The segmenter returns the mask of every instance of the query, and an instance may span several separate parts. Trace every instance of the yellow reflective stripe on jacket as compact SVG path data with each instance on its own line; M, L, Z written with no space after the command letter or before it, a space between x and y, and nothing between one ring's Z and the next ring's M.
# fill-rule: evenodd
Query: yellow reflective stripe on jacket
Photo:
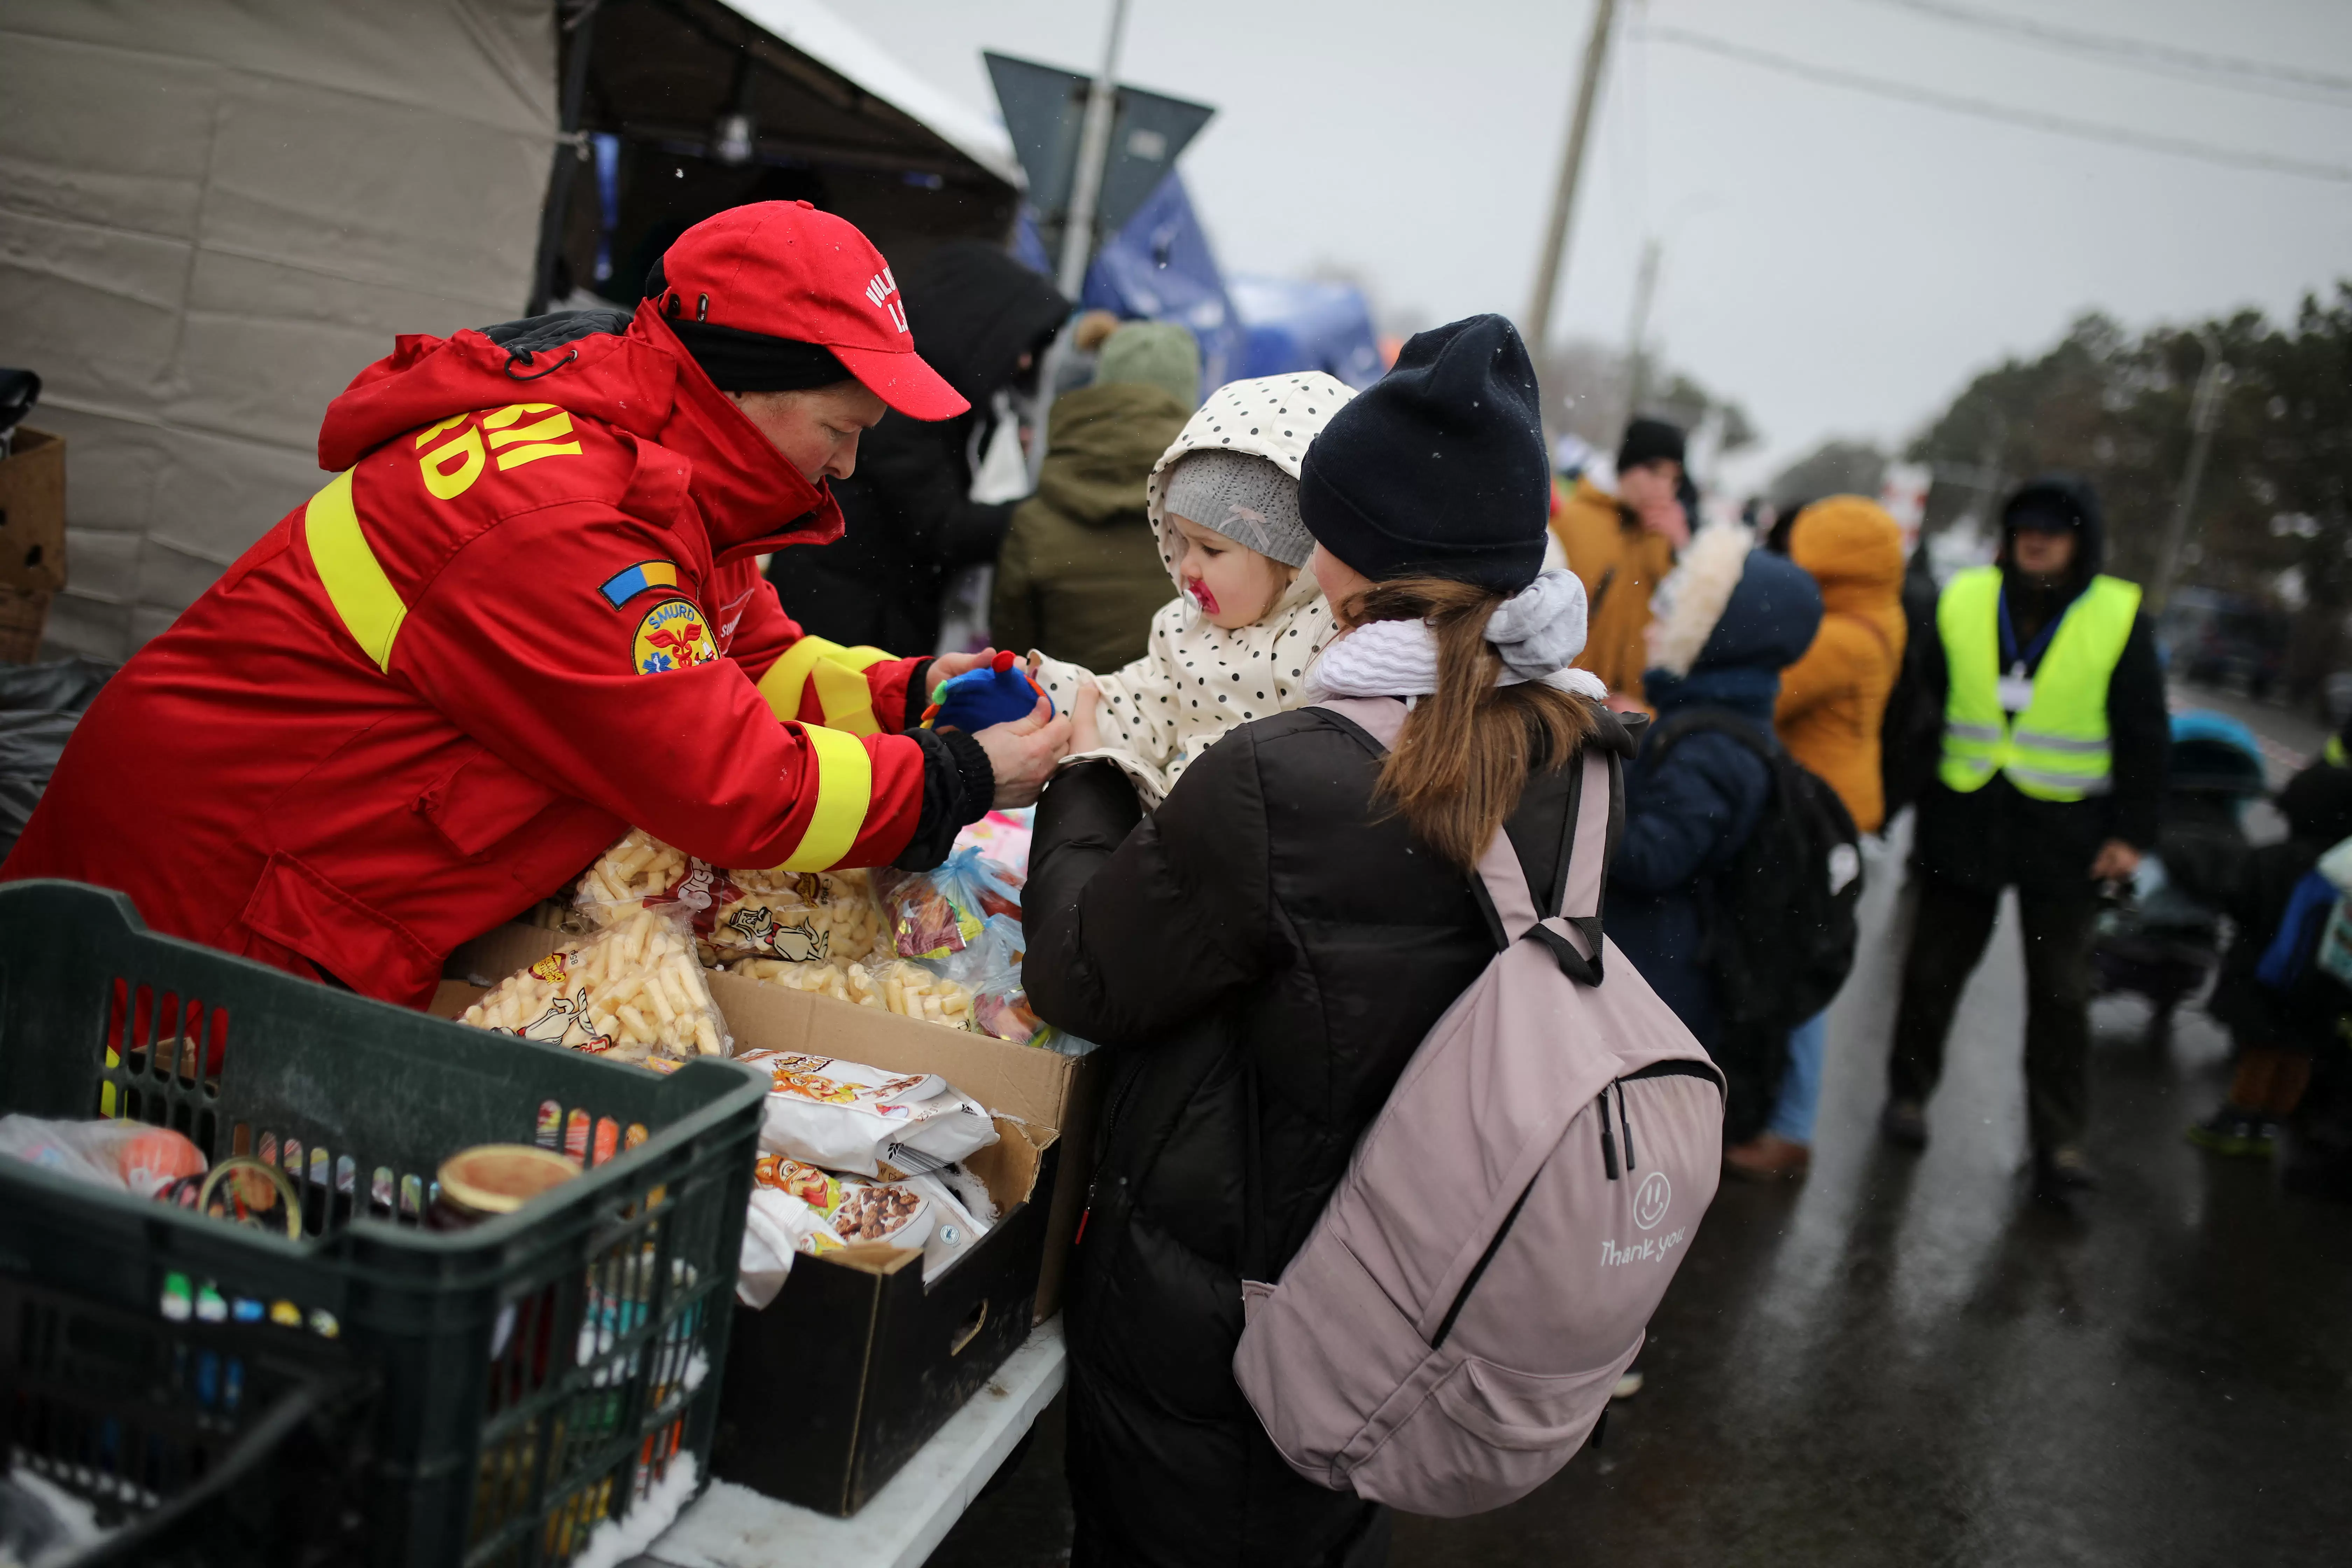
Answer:
M357 518L352 497L353 471L345 469L312 498L304 513L304 539L331 603L346 629L371 660L388 672L393 647L408 610L367 542Z
M815 770L815 807L798 846L779 869L795 872L829 870L849 853L865 822L872 794L872 763L864 744L853 735L823 726L805 724L800 726L811 745Z
M790 722L798 719L806 688L813 678L827 727L856 734L878 733L882 728L871 710L871 689L862 672L874 664L890 658L889 653L869 647L845 647L821 637L805 635L781 656L756 685L776 718Z
M2105 707L2112 675L2129 637L2141 598L2137 585L2105 575L2095 577L2067 609L2033 677L2026 710L2011 716L2000 706L1998 624L2001 574L1996 566L1960 574L1939 599L1937 619L1949 672L1940 777L1947 787L1964 793L1979 788L1999 770L2024 795L2069 803L2110 790L2112 760Z

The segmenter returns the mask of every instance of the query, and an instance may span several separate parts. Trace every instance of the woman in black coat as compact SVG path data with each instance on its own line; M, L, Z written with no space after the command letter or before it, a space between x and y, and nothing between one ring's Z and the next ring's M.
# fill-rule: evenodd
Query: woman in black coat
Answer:
M831 487L844 512L845 533L831 544L778 551L769 571L785 609L806 631L846 646L873 646L913 658L937 652L942 593L951 571L993 561L1007 530L1013 503L979 503L969 499L978 448L990 433L995 393L1030 378L1069 308L1052 284L999 247L966 240L943 246L911 267L902 283L908 328L925 359L972 407L956 418L925 423L891 411L861 438L855 474Z
M1076 1254L1069 1310L1068 1471L1078 1525L1074 1564L1358 1566L1385 1558L1385 1510L1300 1479L1274 1449L1232 1375L1244 1277L1274 1280L1306 1237L1362 1133L1428 1031L1496 952L1468 866L1501 826L1536 887L1554 886L1580 744L1632 748L1590 679L1564 668L1583 644L1583 593L1568 573L1538 574L1549 491L1532 371L1509 323L1486 316L1415 337L1389 377L1344 409L1307 451L1300 510L1319 545L1310 564L1348 629L1316 668L1324 692L1413 700L1393 758L1338 713L1313 707L1243 725L1196 763L1156 814L1147 818L1124 774L1099 761L1069 766L1044 795L1032 850L1024 979L1041 1016L1104 1045L1111 1073L1095 1182ZM1510 642L1487 641L1490 616L1507 603ZM1451 483L1463 473L1482 476L1475 494Z

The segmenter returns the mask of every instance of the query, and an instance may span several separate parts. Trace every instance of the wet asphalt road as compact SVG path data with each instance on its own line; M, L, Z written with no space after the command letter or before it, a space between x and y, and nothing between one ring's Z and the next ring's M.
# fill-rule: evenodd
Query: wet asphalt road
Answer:
M2073 1216L2038 1206L2025 1194L2020 955L2009 916L1964 1000L1924 1154L1894 1152L1874 1136L1901 943L1896 861L1879 860L1864 910L1865 950L1833 1016L1813 1173L1801 1188L1724 1187L1651 1329L1645 1392L1614 1408L1603 1442L1519 1504L1468 1521L1399 1520L1396 1568L1514 1568L1541 1564L2049 1564L2102 1568L2352 1563L2352 1209L2280 1193L2266 1164L2214 1159L2183 1142L2182 1127L2215 1104L2228 1078L2226 1039L2193 1005L2165 1047L2150 1048L2137 1001L2104 1000L2095 1012L2093 1155L2105 1184ZM1008 1484L975 1507L932 1560L936 1568L1030 1568L1067 1559L1057 1405ZM2314 727L2233 704L2285 755L2315 746Z

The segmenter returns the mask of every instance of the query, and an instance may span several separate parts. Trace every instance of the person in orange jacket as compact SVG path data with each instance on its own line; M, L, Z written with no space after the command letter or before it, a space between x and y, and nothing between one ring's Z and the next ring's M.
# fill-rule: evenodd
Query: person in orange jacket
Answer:
M1618 492L1613 496L1581 472L1566 500L1556 507L1549 525L1570 567L1583 584L1591 608L1588 642L1575 667L1594 673L1610 688L1612 706L1641 706L1649 658L1645 635L1652 619L1651 595L1674 568L1679 550L1690 541L1691 521L1679 494L1684 476L1685 443L1681 430L1664 421L1641 417L1628 424L1616 460Z
M1806 654L1782 672L1774 728L1790 756L1831 784L1863 835L1876 832L1885 821L1879 738L1885 707L1900 669L1907 633L1900 595L1906 563L1899 526L1879 504L1858 496L1841 494L1790 510L1769 542L1816 580L1825 612ZM1826 1042L1826 1012L1791 1031L1789 1060L1767 1129L1725 1152L1726 1168L1738 1176L1762 1180L1800 1178L1806 1173Z
M855 226L800 201L731 208L688 231L667 251L636 312L566 311L442 338L405 336L330 405L320 436L320 464L335 477L267 534L111 680L82 721L1 878L63 877L126 890L152 927L398 1003L425 1003L451 949L551 895L632 826L721 867L932 866L989 806L1030 802L1067 745L1067 723L1046 710L971 735L918 729L928 687L989 657L901 658L803 636L756 571L755 556L839 536L842 519L826 486L854 470L860 434L891 407L919 418L948 418L966 405L916 353L887 263Z

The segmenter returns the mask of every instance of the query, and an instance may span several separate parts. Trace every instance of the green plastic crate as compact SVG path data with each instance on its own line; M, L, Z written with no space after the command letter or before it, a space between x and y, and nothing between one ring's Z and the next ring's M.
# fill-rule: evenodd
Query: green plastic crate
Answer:
M0 1272L113 1309L236 1324L336 1344L379 1380L363 1492L372 1564L415 1567L562 1564L656 1484L676 1488L680 1454L705 1474L765 1081L735 1062L698 1059L667 1077L395 1008L146 930L125 897L68 882L0 886L0 1110L55 1118L122 1115L183 1130L215 1158L249 1152L287 1169L304 1195L305 1236L266 1234L0 1159ZM451 1234L416 1225L440 1161L472 1143L535 1141L587 1152L593 1168L521 1212Z

